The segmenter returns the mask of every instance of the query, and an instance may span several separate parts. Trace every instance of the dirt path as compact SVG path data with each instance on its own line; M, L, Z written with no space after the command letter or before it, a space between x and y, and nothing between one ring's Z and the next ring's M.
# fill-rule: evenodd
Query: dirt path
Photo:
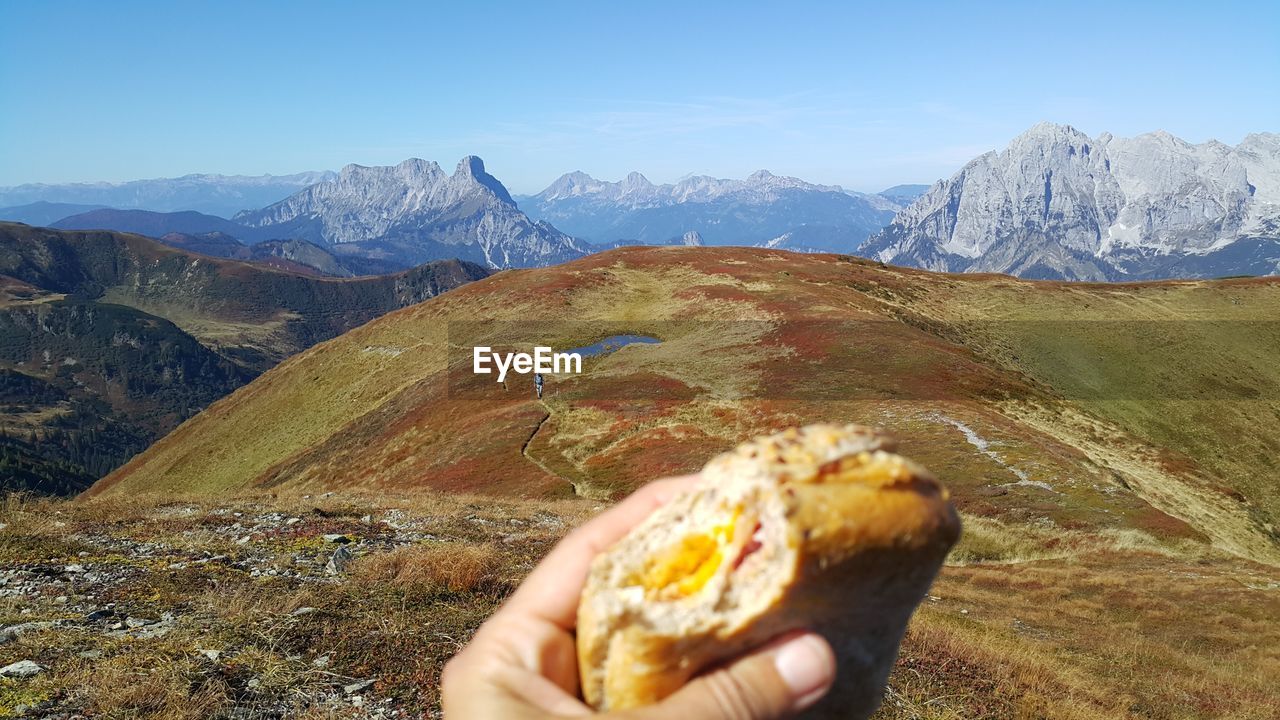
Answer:
M551 410L542 399L537 402L543 407L544 413L533 431L523 444L521 448L521 455L545 473L569 484L575 495L581 495L578 485L573 481L553 471L529 452L529 447L551 416Z

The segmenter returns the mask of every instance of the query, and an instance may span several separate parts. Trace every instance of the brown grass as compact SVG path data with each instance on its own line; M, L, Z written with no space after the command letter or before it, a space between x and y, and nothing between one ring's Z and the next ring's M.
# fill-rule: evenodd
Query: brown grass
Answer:
M1189 562L1147 553L1105 551L1082 557L1020 564L947 568L911 624L880 718L1064 718L1127 717L1178 720L1184 718L1276 718L1278 693L1269 680L1280 674L1280 657L1270 649L1280 638L1274 619L1280 608L1275 592L1252 589L1256 573L1273 576L1260 567L1222 559Z
M210 717L226 705L232 693L225 683L203 678L191 660L168 657L155 658L156 662L140 665L136 656L128 655L88 664L66 675L65 681L78 689L77 693L85 699L85 709L91 714L106 717L150 717L177 720L200 720Z
M400 547L390 552L371 555L359 560L352 571L353 581L372 587L389 587L408 593L428 595L444 592L457 593L499 593L507 586L502 581L502 557L492 544L472 545L449 543Z

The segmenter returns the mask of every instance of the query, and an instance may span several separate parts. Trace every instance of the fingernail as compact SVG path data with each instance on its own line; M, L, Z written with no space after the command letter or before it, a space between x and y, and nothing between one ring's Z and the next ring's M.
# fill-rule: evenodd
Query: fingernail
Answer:
M795 699L793 710L801 710L807 708L823 696L834 680L834 657L828 644L816 634L806 634L795 638L779 648L775 656L776 669Z

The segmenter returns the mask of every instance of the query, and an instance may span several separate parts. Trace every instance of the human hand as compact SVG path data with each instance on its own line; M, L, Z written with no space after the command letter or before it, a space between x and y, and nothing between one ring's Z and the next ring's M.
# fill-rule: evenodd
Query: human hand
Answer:
M697 475L654 481L566 536L533 571L506 603L478 629L471 642L446 665L442 678L442 706L449 720L516 720L594 715L594 711L580 699L574 632L578 603L592 560L657 508L696 481ZM790 633L728 663L705 672L663 701L648 707L599 716L637 720L768 720L787 717L812 705L826 693L835 677L835 656L826 641L816 633Z

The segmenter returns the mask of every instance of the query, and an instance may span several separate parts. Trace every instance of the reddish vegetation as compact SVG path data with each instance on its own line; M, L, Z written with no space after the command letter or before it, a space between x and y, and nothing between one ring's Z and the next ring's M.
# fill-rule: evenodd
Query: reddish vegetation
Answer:
M649 410L648 403L688 402L698 395L697 391L678 379L652 372L640 371L626 376L606 375L586 381L580 380L570 380L564 383L563 389L553 388L554 395L548 395L559 401L570 401L603 410L624 412L637 409L646 415Z
M346 336L292 359L187 425L100 485L163 482L199 484L171 471L175 451L215 466L228 450L218 435L251 423L270 433L273 413L306 414L313 405L347 403L315 441L284 437L266 448L268 463L246 463L245 474L224 479L245 486L316 490L354 487L463 489L524 496L563 494L571 487L599 494L617 494L662 474L694 470L711 455L754 433L812 421L895 422L905 451L945 478L965 512L1018 521L1040 518L1066 529L1133 526L1169 538L1196 535L1186 524L1153 509L1131 491L1100 497L1096 488L1115 484L1081 453L992 410L991 400L1009 397L1044 399L1047 388L986 356L960 330L922 311L933 295L971 284L1046 294L1079 292L1077 285L1032 284L999 276L949 276L882 266L853 258L733 248L623 248L557 267L504 272L375 321ZM654 335L672 346L690 338L727 344L676 359L661 349L632 348L619 357L589 360L581 377L551 379L544 402L535 402L529 377L512 375L504 386L469 371L468 333L493 345L516 347L550 333L548 342L587 343L620 331ZM397 362L357 397L346 399L347 389L384 365L364 350L438 343L446 329L451 343L447 370L420 348L421 364ZM937 416L956 416L1013 453L1006 463L977 452L961 432ZM1052 490L1019 481L1009 463L1033 470L1034 480L1060 486Z
M608 455L593 457L586 465L585 470L591 477L611 479L607 489L614 494L624 493L638 485L655 478L696 472L708 457L726 449L724 441L704 435L699 428L687 425L676 425L635 435L611 449Z

